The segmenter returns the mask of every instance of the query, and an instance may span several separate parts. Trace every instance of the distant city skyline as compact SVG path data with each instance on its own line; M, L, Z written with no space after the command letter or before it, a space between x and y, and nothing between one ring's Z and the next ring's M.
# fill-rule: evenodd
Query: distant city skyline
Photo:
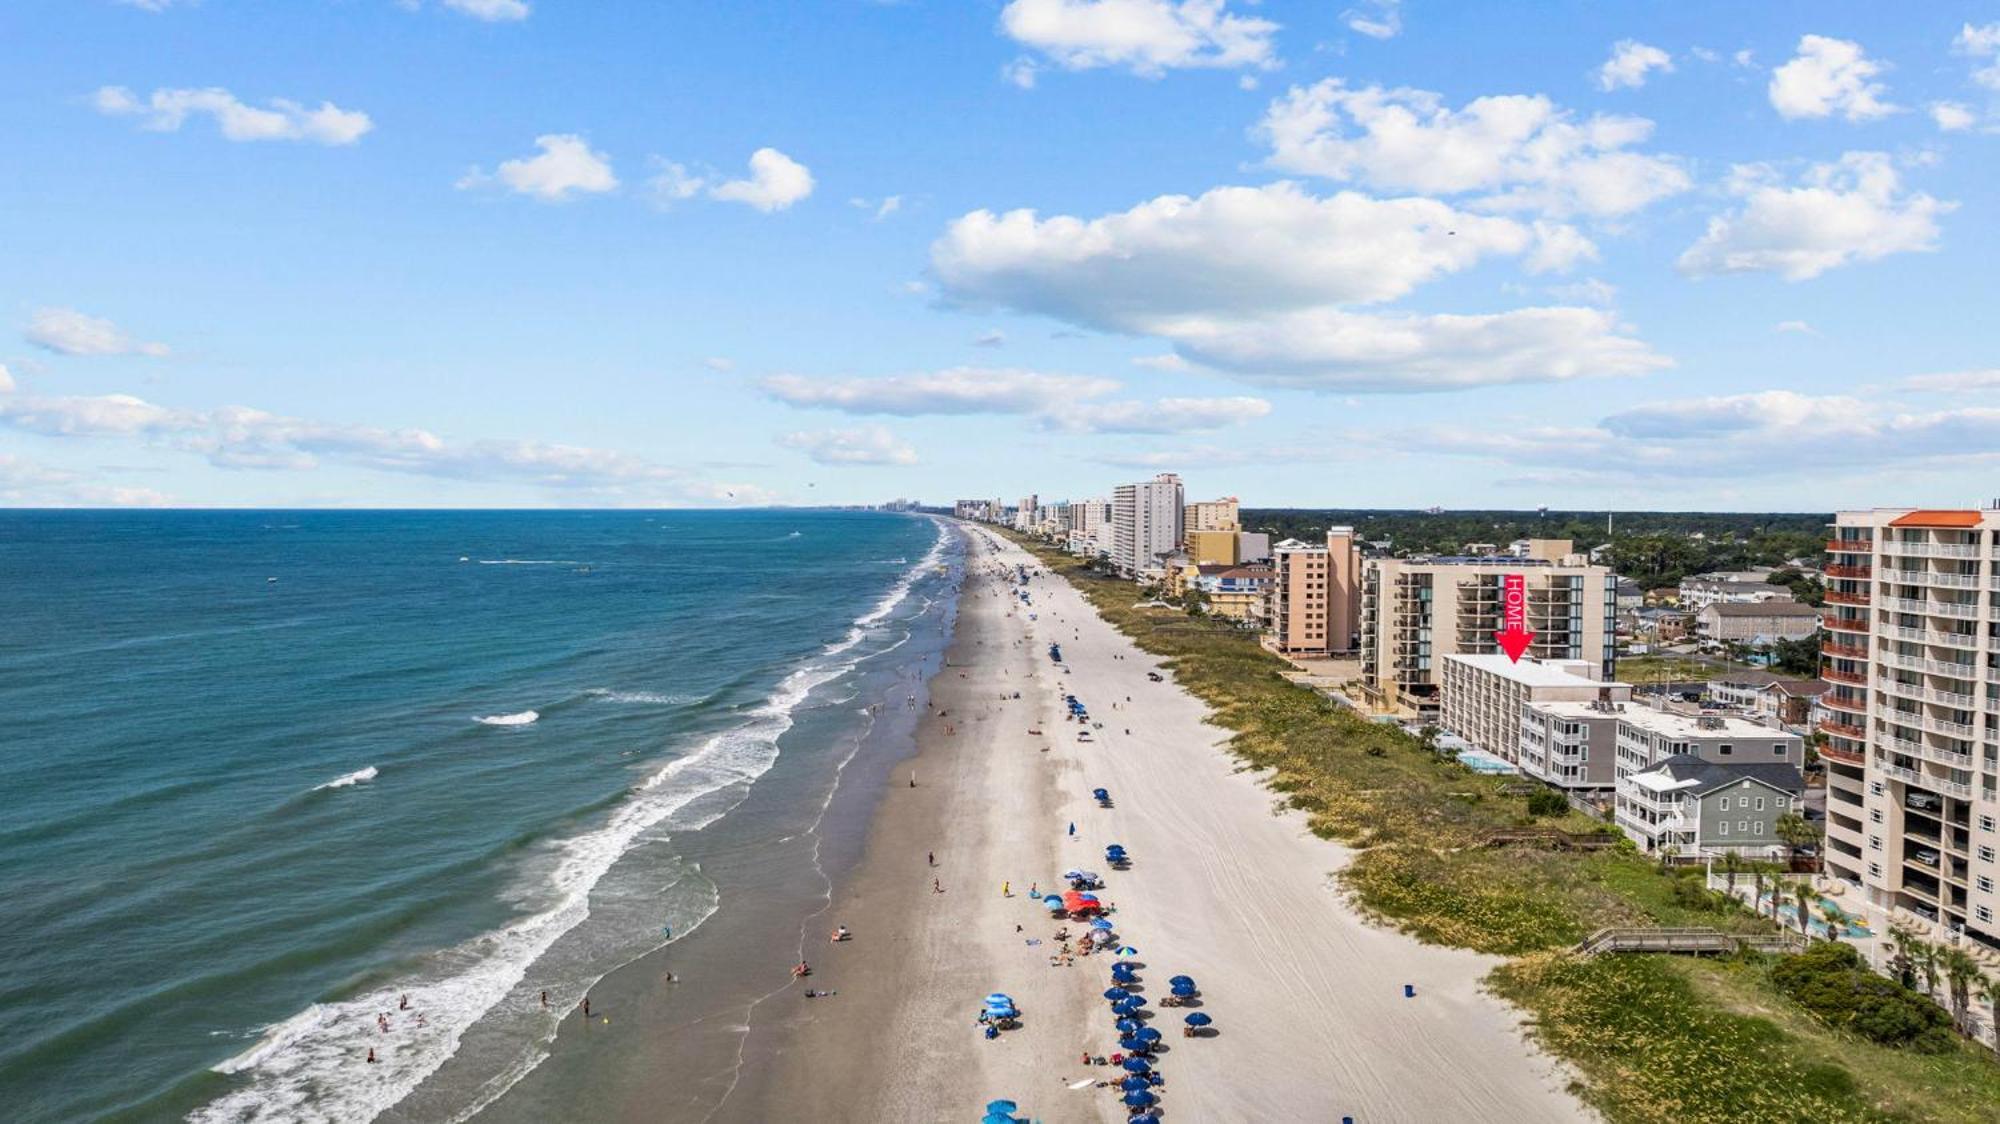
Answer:
M1245 507L1802 511L1990 502L2000 461L2000 362L1991 333L2000 103L2000 12L1980 5L1563 5L1534 14L1399 0L856 1L681 6L518 0L30 0L0 21L0 106L19 171L0 193L0 506L579 507L875 503L1001 496L1082 499L1173 471L1193 498L1238 495Z

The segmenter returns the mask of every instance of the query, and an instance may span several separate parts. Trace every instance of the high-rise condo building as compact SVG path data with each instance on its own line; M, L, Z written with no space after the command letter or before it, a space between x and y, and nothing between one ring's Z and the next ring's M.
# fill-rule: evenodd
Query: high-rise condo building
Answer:
M1526 557L1433 557L1368 560L1363 568L1360 623L1363 692L1372 704L1384 708L1434 712L1439 704L1438 662L1449 653L1485 654L1499 651L1494 635L1502 626L1505 578L1518 574L1524 581L1526 627L1536 635L1526 654L1544 660L1585 661L1602 680L1615 679L1616 579L1607 567L1589 564L1586 557L1572 552L1570 540L1533 540Z
M1121 572L1135 577L1158 566L1159 557L1177 550L1184 537L1184 493L1181 479L1176 474L1164 473L1147 482L1117 485L1112 498L1112 560Z
M1226 497L1215 501L1199 501L1186 505L1185 518L1185 528L1188 533L1203 531L1240 531L1238 498Z
M1285 540L1270 549L1274 570L1270 614L1273 646L1282 654L1309 657L1353 652L1357 641L1361 599L1361 564L1359 545L1351 527L1330 527L1324 544Z
M1827 872L1859 884L1870 902L1932 919L1990 948L2000 948L2000 860L2000 597L2000 510L1880 510L1837 513L1828 550L1822 677L1833 686L1821 698L1829 740L1820 752L1828 767L1824 857Z

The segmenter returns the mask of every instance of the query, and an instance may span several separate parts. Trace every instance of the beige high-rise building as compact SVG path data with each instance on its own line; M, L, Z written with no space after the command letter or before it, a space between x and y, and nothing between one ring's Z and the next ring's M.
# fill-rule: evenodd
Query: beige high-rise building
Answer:
M1832 685L1822 697L1828 782L1824 857L1827 873L1858 883L1869 901L1934 919L1991 949L2000 949L2000 858L2000 603L2000 510L1886 510L1838 512L1828 553L1822 677Z
M1183 540L1184 492L1180 477L1171 473L1162 473L1150 481L1115 486L1112 498L1112 560L1122 573L1134 577L1160 569L1160 558L1178 549Z
M1201 531L1240 531L1238 498L1226 497L1215 501L1199 501L1186 505L1185 518L1186 530L1190 533Z
M1607 567L1589 564L1586 557L1572 552L1568 540L1536 540L1526 557L1434 557L1369 560L1363 571L1360 624L1363 692L1372 704L1388 710L1411 708L1428 713L1439 707L1439 661L1448 654L1488 654L1500 650L1493 635L1502 627L1504 578L1513 573L1524 578L1526 625L1536 635L1526 654L1541 660L1583 660L1604 680L1615 679L1616 578Z
M1283 654L1310 657L1349 652L1355 648L1361 602L1361 563L1359 545L1351 527L1330 528L1325 544L1310 544L1295 540L1282 541L1271 549L1274 571L1270 614L1274 647Z

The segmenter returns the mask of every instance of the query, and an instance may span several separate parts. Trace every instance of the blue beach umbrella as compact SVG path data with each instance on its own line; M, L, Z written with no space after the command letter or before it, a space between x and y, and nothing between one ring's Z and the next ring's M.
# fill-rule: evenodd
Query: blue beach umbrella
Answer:
M989 1113L983 1118L981 1124L1021 1124L1020 1118L1015 1117L1004 1112Z
M1129 1053L1136 1053L1145 1049L1145 1044L1136 1038L1128 1036L1119 1040L1119 1048ZM1144 1058L1126 1058L1122 1064L1129 1070L1133 1072L1144 1072L1139 1069L1133 1069L1129 1063L1136 1061L1144 1062Z
M1120 1015L1129 1015L1138 1009L1139 1005L1134 997L1119 1000L1113 1003L1113 1011Z
M1117 955L1123 957L1139 955L1139 950L1131 946L1125 946L1117 949Z
M1059 913L1063 911L1064 907L1060 898L1052 896L1043 899L1043 904L1048 911L1055 913Z
M1129 971L1136 970L1139 966L1138 964L1130 961L1121 960L1114 963L1112 968L1113 972L1121 970ZM1121 955L1123 954L1123 950L1121 950Z
M1196 990L1192 985L1180 984L1172 985L1171 994L1176 997L1185 998L1195 996Z
M1006 1099L997 1099L987 1103L984 1110L988 1113L1011 1113L1019 1110L1016 1102Z
M1111 973L1111 977L1114 983L1124 984L1136 981L1136 973L1127 968L1114 968Z
M1199 1027L1209 1025L1212 1021L1211 1017L1205 1013L1198 1011L1185 1015L1184 1022L1191 1027Z
M987 995L983 1001L988 1005L993 1005L997 1004L1002 1005L1011 1006L1013 1002L1010 996L1004 993L995 992Z
M1106 931L1112 930L1114 926L1112 922L1104 918L1096 918L1091 923L1091 928Z
M1158 1042L1162 1036L1160 1031L1151 1027L1142 1027L1131 1036L1143 1042Z
M1168 982L1173 985L1183 985L1192 987L1195 983L1192 977L1183 974L1171 977Z
M1141 995L1132 995L1124 1001L1136 1007L1147 1005L1147 999Z
M1135 1074L1128 1076L1120 1082L1120 1088L1127 1092L1138 1091L1147 1089L1150 1083L1146 1077Z
M1114 986L1103 992L1103 998L1114 1001L1120 1001L1128 998L1131 994L1123 988Z
M1114 1024L1115 1028L1123 1035L1131 1035L1142 1028L1142 1024L1135 1020L1128 1018L1120 1018Z
M1157 1097L1148 1091L1134 1091L1126 1094L1122 1099L1123 1103L1131 1107L1148 1107L1157 1102Z

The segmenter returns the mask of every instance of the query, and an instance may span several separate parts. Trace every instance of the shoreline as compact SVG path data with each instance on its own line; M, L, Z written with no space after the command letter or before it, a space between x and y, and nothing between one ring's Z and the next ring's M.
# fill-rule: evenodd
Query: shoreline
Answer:
M918 729L919 788L910 793L899 770L877 811L863 862L835 892L829 919L852 927L853 943L818 946L813 982L839 994L774 1008L751 1031L742 1086L713 1120L753 1121L832 1111L841 1119L976 1119L986 1100L1006 1097L1040 1120L1124 1120L1116 1093L1085 1086L1108 1073L1079 1059L1117 1049L1101 998L1109 965L1080 957L1072 969L1048 966L1051 922L1017 889L1073 866L1094 867L1107 840L1132 849L1134 868L1111 874L1102 895L1148 976L1195 975L1215 1036L1183 1041L1177 1012L1159 1011L1163 1110L1183 1120L1595 1120L1569 1091L1570 1073L1530 1041L1520 1011L1488 992L1482 980L1500 958L1430 945L1365 919L1338 889L1335 876L1353 852L1318 837L1227 750L1227 732L1206 723L1208 708L1101 617L1076 589L1019 549L973 530L948 670L932 683L939 708ZM1025 1024L993 1043L979 1039L972 1020L981 996L996 988L1017 997ZM1033 608L1007 615L1012 593L987 575L999 560L1031 567ZM1074 689L1104 725L1088 743L1061 717L1061 693ZM946 894L934 895L922 854L935 838ZM1113 790L1114 807L1102 810L1087 795L1099 783ZM1051 639L1063 644L1066 669L1056 671L1044 652ZM1022 700L999 702L995 683L1020 685ZM1002 878L1017 886L1013 899L999 896Z

